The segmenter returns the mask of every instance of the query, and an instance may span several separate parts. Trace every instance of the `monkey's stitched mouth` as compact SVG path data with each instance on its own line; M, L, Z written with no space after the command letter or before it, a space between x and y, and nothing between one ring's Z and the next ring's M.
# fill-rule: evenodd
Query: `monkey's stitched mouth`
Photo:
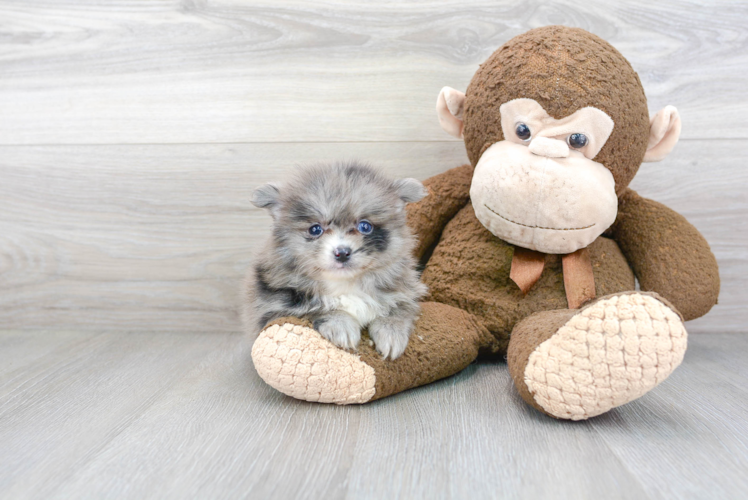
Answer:
M507 221L513 224L529 228L534 228L549 230L566 231L581 230L590 228L596 225L594 223L587 226L576 228L554 228L539 226L533 226L517 222L507 218L500 214L484 203L484 206L493 213L502 219Z

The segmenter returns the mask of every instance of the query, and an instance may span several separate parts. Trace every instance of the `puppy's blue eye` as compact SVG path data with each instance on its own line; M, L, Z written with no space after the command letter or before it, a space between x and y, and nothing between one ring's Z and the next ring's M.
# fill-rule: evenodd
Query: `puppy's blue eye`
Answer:
M358 231L362 234L368 234L372 232L373 228L372 224L365 220L363 220L359 222L357 227Z
M323 233L323 229L322 228L319 224L315 224L308 229L309 234L316 237L321 235Z

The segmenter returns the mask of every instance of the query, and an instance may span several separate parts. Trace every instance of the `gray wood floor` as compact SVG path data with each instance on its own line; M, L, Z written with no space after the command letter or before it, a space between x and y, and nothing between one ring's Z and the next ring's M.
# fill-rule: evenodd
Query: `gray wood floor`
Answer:
M748 487L748 369L745 362L748 334L692 335L684 363L670 378L643 398L590 421L578 423L554 421L529 408L515 392L505 364L473 364L455 377L364 406L342 407L298 402L275 392L260 380L250 364L248 339L234 333L156 333L4 332L0 338L0 498L570 498L663 498L744 498Z
M732 498L745 498L748 487L748 194L748 3L729 1L544 2L540 0L353 1L127 0L0 0L0 498ZM268 233L269 218L249 204L250 192L261 183L282 178L296 163L345 158L367 159L397 176L427 177L467 162L464 147L441 131L433 109L437 93L444 84L464 90L480 62L514 35L547 23L582 27L612 42L638 71L653 111L671 103L683 117L683 138L667 161L643 165L632 187L684 214L705 235L719 261L722 283L720 302L708 316L687 324L691 346L682 367L660 387L640 400L586 423L555 422L526 407L514 392L505 364L477 364L444 381L359 408L298 403L275 392L258 379L248 358L249 341L239 335L237 286L253 254Z

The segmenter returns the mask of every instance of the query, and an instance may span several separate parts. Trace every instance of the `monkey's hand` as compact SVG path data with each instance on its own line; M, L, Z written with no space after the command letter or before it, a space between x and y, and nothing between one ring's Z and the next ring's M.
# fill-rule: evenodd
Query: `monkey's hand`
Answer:
M417 239L417 243L414 253L416 259L420 261L430 248L437 242L444 227L468 202L473 171L473 166L465 165L460 167L454 168L425 180L423 184L429 192L427 196L418 202L407 205L406 209L408 226L413 232Z
M642 197L629 188L619 199L618 217L610 232L631 265L643 291L654 291L669 300L688 321L705 315L717 302L720 282L717 262L704 237L681 215L662 204Z

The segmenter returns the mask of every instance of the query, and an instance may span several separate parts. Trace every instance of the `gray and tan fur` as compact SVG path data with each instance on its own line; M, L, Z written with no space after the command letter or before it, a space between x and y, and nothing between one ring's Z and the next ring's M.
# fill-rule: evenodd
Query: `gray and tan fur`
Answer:
M268 209L273 219L272 236L257 258L246 283L247 300L245 318L248 330L255 334L274 318L287 316L308 317L321 334L339 347L355 349L359 342L362 328L367 327L379 353L393 359L399 357L406 348L410 334L420 311L418 301L427 291L420 281L412 251L415 241L406 223L405 204L421 200L427 193L422 184L414 179L391 180L380 172L364 164L349 162L303 168L288 182L282 185L266 184L255 191L252 201L256 206ZM321 233L318 237L309 232L318 223L321 227L312 231ZM361 225L364 220L371 226Z

